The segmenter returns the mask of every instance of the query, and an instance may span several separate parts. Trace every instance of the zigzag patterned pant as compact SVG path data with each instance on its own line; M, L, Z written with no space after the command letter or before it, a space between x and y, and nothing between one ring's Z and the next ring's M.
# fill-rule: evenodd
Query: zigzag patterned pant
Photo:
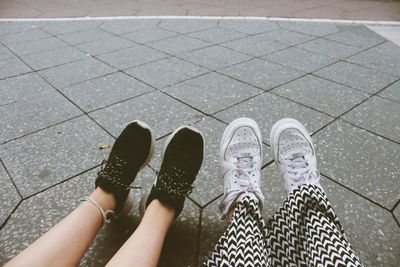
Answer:
M259 208L255 200L249 197L245 197L237 204L228 227L219 240L209 258L202 266L247 266L322 266L363 266L347 240L341 225L325 193L316 186L309 185L298 187L288 198L283 205L272 217L268 223L264 222Z

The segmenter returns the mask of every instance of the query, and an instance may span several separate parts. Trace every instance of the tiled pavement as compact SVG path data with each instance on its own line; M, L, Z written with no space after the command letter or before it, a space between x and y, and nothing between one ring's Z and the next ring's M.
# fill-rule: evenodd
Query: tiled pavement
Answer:
M0 18L30 18L37 17L44 18L67 17L82 17L87 16L91 17L106 16L152 16L156 15L195 16L258 16L298 18L352 19L365 20L400 20L400 2L396 0L278 0L248 0L244 1L230 0L161 0L39 0L1 0L0 5Z
M400 48L361 25L225 20L149 20L134 20L54 22L20 22L0 23L0 129L0 199L0 260L4 262L30 243L78 205L78 200L93 189L93 182L102 160L110 149L100 150L101 144L111 144L126 123L134 119L144 120L154 128L158 140L156 156L134 182L136 197L150 184L160 163L160 149L167 135L178 125L191 124L203 130L206 140L206 159L183 213L174 224L168 236L160 266L195 266L203 259L227 225L216 218L215 209L222 191L217 159L218 144L224 129L231 120L241 116L248 116L258 120L264 137L265 157L262 182L266 197L265 218L269 217L279 207L285 196L281 181L269 152L269 129L275 121L286 116L297 118L312 132L317 148L323 184L354 246L367 266L399 266L400 260ZM139 222L138 212L135 208L128 217L102 228L93 245L82 261L82 266L98 266L104 264L132 232Z

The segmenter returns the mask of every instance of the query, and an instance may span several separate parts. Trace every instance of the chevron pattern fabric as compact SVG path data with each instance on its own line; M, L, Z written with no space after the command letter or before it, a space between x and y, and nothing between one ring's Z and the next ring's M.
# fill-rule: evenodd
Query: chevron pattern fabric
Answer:
M283 205L272 217L266 225L255 199L245 196L235 209L229 226L216 245L209 258L202 266L294 266L330 266L335 267L344 266L348 267L357 266L363 266L347 239L340 223L324 191L317 186L305 185L293 191Z

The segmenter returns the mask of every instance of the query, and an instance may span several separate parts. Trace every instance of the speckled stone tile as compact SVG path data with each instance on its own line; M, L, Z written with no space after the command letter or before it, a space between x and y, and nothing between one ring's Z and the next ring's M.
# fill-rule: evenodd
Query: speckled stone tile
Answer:
M288 45L274 40L270 40L258 35L255 36L251 36L246 38L238 39L228 42L220 44L221 46L229 48L249 55L256 56L261 56L280 50L284 49L288 47Z
M387 43L380 45L362 52L349 58L349 61L387 73L400 77L400 48L392 43Z
M356 65L344 62L339 62L315 72L315 75L334 81L365 91L369 93L375 93L379 91L396 80L398 79L391 75L380 72L375 71L371 69Z
M115 136L117 136L126 124L136 119L144 121L153 128L155 137L161 137L173 131L176 127L199 120L204 116L202 114L170 97L160 92L151 92L151 93L131 99L131 100L122 102L94 112L89 115L103 126Z
M34 30L25 31L17 33L8 34L2 35L0 35L0 42L6 45L8 44L25 42L30 41L46 38L51 37L51 35L39 29L32 29Z
M116 34L118 35L127 33L141 30L153 27L159 23L159 19L142 19L140 20L111 20L106 22L99 27L101 29L111 33Z
M131 98L154 90L153 88L125 74L119 72L84 82L68 88L62 89L62 92L76 104L87 112L116 103L125 99Z
M225 220L220 220L217 213L218 207L220 201L220 197L202 210L201 230L200 235L199 258L199 265L200 265L207 260L219 239L224 233L228 227L228 222Z
M84 53L73 47L66 46L64 47L56 48L56 49L48 51L38 53L24 56L21 57L29 66L35 70L39 70L52 67L66 63L80 60L89 56Z
M325 175L386 207L390 210L400 197L400 186L398 182L398 178L400 173L400 167L398 163L400 159L399 150L399 145L395 143L341 121L332 124L317 133L313 138L316 146L320 171Z
M312 35L320 37L335 33L340 31L340 27L339 29L335 24L331 23L321 23L301 22L278 22L279 26L282 28L290 30L296 32L300 32L300 33Z
M173 37L148 44L148 46L149 46L156 49L173 55L177 55L208 46L210 46L210 43L206 42L196 39L188 37L183 35L178 35L180 36Z
M174 97L208 114L212 114L218 111L240 102L252 96L259 94L261 91L253 87L221 75L216 73L210 73L201 76L164 89L163 90Z
M96 56L101 60L121 70L140 65L149 62L159 60L157 59L165 58L167 55L163 53L147 47L142 45L132 45L128 48Z
M279 29L279 26L274 22L268 21L246 20L222 20L219 22L219 26L223 28L231 29L232 30L249 34L255 34L273 30L278 29Z
M387 266L396 267L400 261L400 245L398 241L400 238L400 229L391 214L387 211L344 188L327 179L322 179L322 184L334 208L345 231L347 237L354 249L360 256L361 260L365 266Z
M13 210L17 205L21 199L16 189L13 184L11 179L4 168L2 164L0 162L0 204L0 226L2 226L5 222L7 218L11 213Z
M400 80L396 82L388 87L378 94L379 95L388 99L390 99L394 101L400 102Z
M333 57L340 58L346 58L359 52L363 49L362 48L358 48L329 40L320 38L318 39L312 40L308 42L299 45L297 46L301 48L309 51L314 52Z
M0 79L2 79L19 75L33 71L32 70L32 69L19 59L15 57L11 58L0 61Z
M322 55L311 52L297 48L292 47L287 49L276 52L268 55L263 58L266 60L287 66L287 67L296 69L307 72L312 72L317 70L323 67L331 64L337 61L337 59L332 57Z
M185 34L202 30L210 28L215 27L217 26L218 22L217 20L203 20L187 19L173 20L165 19L167 20L162 20L158 27L167 30Z
M213 28L200 31L189 34L190 37L192 37L208 42L215 44L219 44L220 43L225 42L244 37L246 36L246 34L232 30L219 27L215 27L217 28Z
M190 52L179 56L180 57L198 65L214 70L220 69L240 62L248 60L252 58L247 55L222 47L218 46L211 46L213 47L208 47Z
M95 28L103 23L104 22L99 20L97 21L94 20L90 21L72 21L62 22L54 21L42 27L43 30L52 34L55 35L81 31Z
M358 25L354 26L349 25L345 26L342 26L343 30L342 31L325 37L327 39L339 42L357 47L366 48L374 46L385 41L383 37L374 32L363 25Z
M317 37L306 34L291 31L284 29L279 29L277 30L271 31L258 35L269 40L274 40L290 45L295 45L309 41L314 39Z
M81 43L95 41L97 40L109 38L113 36L111 34L101 30L97 29L91 29L87 30L75 32L63 34L56 36L60 39L72 45L76 45Z
M35 21L36 22L20 22L22 21L14 22L16 21L12 22L11 21L9 22L1 22L0 25L0 34L2 35L4 34L17 33L25 31L37 29L41 27L43 22L39 22Z
M1 45L0 46L0 61L6 61L4 60L15 58L15 55L7 48Z
M62 88L66 87L91 79L105 75L116 71L115 69L91 57L86 59L79 61L58 66L40 71L39 74L45 78L49 82L53 85L58 88Z
M400 206L398 205L397 207L393 212L394 215L397 220L397 221L400 225Z
M0 81L0 89L1 101L0 110L2 118L0 121L0 126L2 130L0 136L0 143L29 133L81 114L80 110L62 96L39 77L35 74L28 74L17 77L6 79ZM27 109L29 106L29 112Z
M138 43L143 44L160 40L175 36L177 35L177 33L161 29L154 27L155 28L150 28L122 35L122 37L126 38Z
M273 124L280 119L287 117L294 118L302 122L311 133L312 133L319 129L333 120L331 117L301 105L285 99L270 93L265 93L261 95L218 113L214 116L227 123L238 117L249 117L255 120L259 125L261 129L263 137L263 141L269 144L269 138L270 130Z
M395 266L399 259L398 252L400 248L397 241L400 231L390 213L350 191L322 176L321 183L339 218L344 228L346 235L356 251L360 254L362 262L367 266L380 266L381 263L385 266ZM281 207L286 198L286 191L284 187L281 174L274 163L263 170L263 179L262 188L266 198L263 213L265 220L270 219L275 212ZM317 153L317 159L321 157Z
M272 88L280 85L305 75L305 73L300 71L293 70L280 65L259 59L255 59L250 61L238 64L234 66L218 71L224 74L247 83L251 84L264 90L268 90Z
M368 130L386 137L390 139L395 141L400 142L400 103L395 102L378 97L372 97L353 110L346 114L343 118L344 120Z
M222 181L219 170L220 165L219 160L219 152L222 135L227 125L218 121L218 120L208 117L190 125L201 131L205 140L205 153L202 166L194 183L194 188L190 196L195 202L202 206L204 206L223 192ZM165 142L168 137L164 137L156 142L156 147L154 156L150 163L150 164L155 170L159 170ZM264 165L273 160L270 152L270 149L267 145L263 144L263 165Z
M68 45L66 43L55 37L49 37L51 38L47 38L36 40L19 43L15 43L7 45L8 49L9 48L15 53L20 56L32 54L41 52L58 48Z
M115 36L115 37L108 38L106 39L102 39L101 42L96 41L84 43L77 45L76 47L84 52L89 54L92 55L98 55L108 53L114 51L119 50L130 47L130 46L134 45L134 43L130 41L120 37Z
M206 69L195 65L174 57L163 59L126 70L125 72L157 88L161 88L178 83L185 80L198 76L205 73L210 71Z
M94 189L94 180L96 176L95 171L90 171L67 182L63 183L33 197L23 201L18 208L12 215L7 223L0 231L0 238L3 244L0 248L0 262L6 262L12 258L47 231L76 207L79 205L79 199L88 194Z
M0 152L0 156L19 190L24 197L28 196L66 179L96 165L102 161L105 152L99 150L100 145L112 142L112 138L108 134L92 121L86 117L82 116L51 127L16 140L3 144Z
M339 116L369 97L369 95L358 90L322 79L311 75L306 76L274 89L273 92L279 95L306 106L311 107L335 117Z

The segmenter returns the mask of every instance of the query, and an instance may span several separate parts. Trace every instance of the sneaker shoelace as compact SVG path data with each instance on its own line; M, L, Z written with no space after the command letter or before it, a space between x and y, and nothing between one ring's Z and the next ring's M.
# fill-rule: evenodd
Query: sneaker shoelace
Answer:
M116 187L123 190L127 190L130 186L121 182L117 177L120 177L123 173L123 169L126 168L127 163L123 160L118 157L119 156L114 156L113 159L113 164L107 164L108 162L107 160L103 160L101 164L101 169L98 173L98 176L110 182Z
M230 208L233 203L240 195L252 193L260 200L264 200L264 197L260 191L259 187L256 184L252 183L252 179L251 177L254 171L253 169L254 165L253 158L250 153L243 153L232 156L237 160L233 163L229 163L230 167L226 174L230 180L234 179L234 183L238 185L238 187L229 188L225 193L225 197L220 204L220 210L221 214L227 214Z
M159 179L157 180L156 189L162 192L164 192L173 197L178 199L182 199L188 195L192 192L193 186L189 183L183 181L187 175L181 168L174 167L170 170L160 175Z
M287 163L288 169L287 174L293 186L297 186L305 184L314 184L319 182L320 176L318 171L314 165L309 163L309 155L299 152L298 153L294 153L284 158L286 165Z

